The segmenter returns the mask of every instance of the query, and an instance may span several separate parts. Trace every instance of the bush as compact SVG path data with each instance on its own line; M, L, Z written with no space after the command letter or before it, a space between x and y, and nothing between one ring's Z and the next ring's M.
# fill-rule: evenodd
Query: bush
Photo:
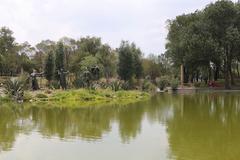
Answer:
M32 87L30 85L30 81L29 74L25 72L23 74L22 73L18 79L23 85L24 89L26 90Z
M122 82L118 80L114 81L113 80L110 84L111 89L114 91L118 91L122 89Z
M25 101L29 101L33 99L33 98L32 94L31 94L27 92L27 93L24 94L23 99Z
M48 98L48 96L42 93L37 94L35 97L38 98L43 99Z
M167 87L169 84L169 79L171 78L165 76L161 77L158 81L157 79L157 84L160 89L160 90L164 90L166 86Z
M129 81L126 81L122 83L122 89L125 90L130 90L131 89L131 85Z
M180 82L176 79L175 79L171 81L171 86L172 90L177 90L179 83Z
M60 85L58 81L54 80L55 81L52 81L49 88L54 89L60 89Z
M156 86L148 80L144 80L143 84L142 85L142 89L143 91L154 92L156 91Z
M24 83L16 79L12 79L10 80L11 79L7 80L4 83L4 90L5 94L6 94L15 101L17 102L21 102L23 101L24 91Z
M195 82L193 83L194 87L198 88L201 87L201 82Z

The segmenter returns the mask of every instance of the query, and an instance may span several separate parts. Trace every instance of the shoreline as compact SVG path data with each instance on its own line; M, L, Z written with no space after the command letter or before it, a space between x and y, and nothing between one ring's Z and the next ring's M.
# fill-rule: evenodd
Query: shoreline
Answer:
M124 90L118 91L114 91L106 89L89 90L87 89L79 89L75 90L68 90L64 91L60 90L51 90L29 91L25 92L24 97L24 102L19 105L24 105L36 107L49 107L70 108L74 108L85 107L96 106L119 105L125 105L142 101L147 100L151 98L151 96L149 93L136 90L122 91ZM11 99L3 98L2 97L3 103L13 103Z

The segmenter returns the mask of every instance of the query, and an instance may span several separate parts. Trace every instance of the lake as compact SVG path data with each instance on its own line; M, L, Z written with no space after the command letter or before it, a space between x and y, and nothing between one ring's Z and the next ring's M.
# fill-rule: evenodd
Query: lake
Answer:
M154 96L151 100L125 106L113 106L80 108L76 109L39 107L19 106L2 104L0 107L0 160L97 160L235 160L240 158L240 92L206 92L205 93L185 94L161 94Z

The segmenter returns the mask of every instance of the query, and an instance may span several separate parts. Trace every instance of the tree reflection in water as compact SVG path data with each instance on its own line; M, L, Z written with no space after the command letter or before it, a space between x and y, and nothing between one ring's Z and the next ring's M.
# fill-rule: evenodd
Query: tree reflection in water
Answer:
M141 124L145 114L151 121L162 120L157 114L162 115L161 107L165 106L166 100L169 102L167 97L165 100L155 97L152 101L133 104L126 106L91 107L75 109L63 108L30 107L29 106L17 107L10 107L5 105L0 107L0 144L2 149L5 150L11 149L17 135L24 132L27 134L32 131L36 131L43 135L45 138L58 137L62 139L67 139L80 138L84 140L91 141L101 139L103 135L111 131L112 124L115 122L119 125L119 134L123 143L128 143L130 140L135 138L141 131Z
M55 108L20 106L2 105L0 108L0 150L8 151L12 148L16 139L20 133L25 134L29 134L33 132L38 132L46 138L58 137L63 140L70 139L80 139L86 141L93 141L102 140L104 134L109 134L112 130L113 124L117 124L118 130L122 143L130 143L143 131L142 125L145 119L150 124L155 123L166 127L166 131L168 135L169 151L169 155L170 159L226 159L231 160L240 157L239 149L240 145L240 96L236 93L198 93L193 95L179 94L164 94L153 97L150 101L124 106L93 107L73 109L61 108Z
M167 125L167 129L169 136L169 141L172 158L177 159L188 159L203 160L210 159L208 160L216 159L237 160L240 156L240 151L239 153L240 143L240 96L235 93L210 93L212 94L205 93L207 94L190 95L186 96L186 95L179 96L179 105L175 105L174 114L173 118L169 120Z

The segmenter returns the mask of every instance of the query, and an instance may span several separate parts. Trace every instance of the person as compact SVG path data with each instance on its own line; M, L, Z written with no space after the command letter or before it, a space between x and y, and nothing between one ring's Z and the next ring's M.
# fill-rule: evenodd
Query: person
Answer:
M37 73L37 72L34 68L33 71L30 75L31 81L31 86L33 91L40 89L39 88L39 87L37 79L38 76L42 76L43 73Z
M64 90L68 89L67 88L66 74L70 73L67 71L65 72L63 68L59 69L61 70L58 70L59 79L61 88Z

